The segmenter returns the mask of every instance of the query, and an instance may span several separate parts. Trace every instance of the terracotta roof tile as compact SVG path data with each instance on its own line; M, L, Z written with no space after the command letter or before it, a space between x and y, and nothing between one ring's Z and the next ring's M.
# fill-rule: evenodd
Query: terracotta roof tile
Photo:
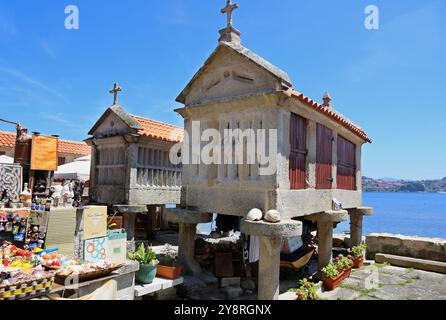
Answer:
M90 155L92 149L88 145L82 142L78 142L63 140L59 140L58 151L61 153L77 155ZM12 132L6 132L0 131L0 146L4 147L15 148L16 134Z
M332 108L323 106L323 105L318 103L314 101L308 97L292 89L286 89L285 92L295 97L310 107L336 121L355 134L364 140L370 143L372 142L365 132L361 128L345 117L336 111Z
M168 124L145 118L140 117L138 116L132 115L133 118L140 123L143 129L138 132L140 135L164 141L173 142L183 142L184 132L183 128L178 127Z
M0 131L0 146L4 147L15 148L16 134L13 133Z
M58 151L61 153L73 154L78 155L90 155L91 153L91 147L90 147L86 144L81 142L77 142L64 140L59 140Z

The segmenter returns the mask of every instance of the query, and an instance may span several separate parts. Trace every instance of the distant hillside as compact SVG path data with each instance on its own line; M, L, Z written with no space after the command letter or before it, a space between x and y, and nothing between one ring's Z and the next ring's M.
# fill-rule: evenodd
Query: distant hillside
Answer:
M388 178L376 179L365 177L363 177L363 191L368 192L431 192L435 193L442 192L446 192L446 177L442 179L436 180L423 180L415 181L401 180Z

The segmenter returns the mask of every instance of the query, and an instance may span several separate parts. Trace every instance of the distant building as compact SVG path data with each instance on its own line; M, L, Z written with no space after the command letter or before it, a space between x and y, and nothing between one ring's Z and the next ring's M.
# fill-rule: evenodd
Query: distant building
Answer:
M77 158L89 155L91 154L91 148L87 144L83 142L79 142L64 140L59 140L58 153L59 151L59 165L60 165L72 162ZM16 133L0 131L0 155L4 155L14 157L15 146L16 140Z

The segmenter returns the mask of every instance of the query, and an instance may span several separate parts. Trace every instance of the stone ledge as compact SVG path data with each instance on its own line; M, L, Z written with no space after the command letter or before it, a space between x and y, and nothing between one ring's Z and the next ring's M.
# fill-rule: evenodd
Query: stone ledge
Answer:
M378 253L375 257L377 263L384 263L386 262L390 264L395 266L408 268L412 268L420 270L435 272L439 273L446 274L446 263L442 262L407 257L385 254Z
M115 272L118 274L123 275L121 274L126 274L134 272L137 272L139 269L139 264L137 261L127 260L123 266Z
M113 208L117 210L120 213L124 214L128 213L133 214L144 213L148 212L148 210L147 206L143 205L113 205Z
M179 279L172 280L160 278L156 277L151 284L136 284L135 287L135 297L141 297L150 294L169 289L177 286L182 284L184 280L183 277L177 278Z
M374 211L374 208L370 207L360 207L351 209L348 210L349 214L354 214L358 215L369 216L373 215Z
M251 235L261 236L275 238L287 238L294 237L302 235L302 222L298 221L290 220L284 220L280 222L276 223L271 223L263 221L249 221L243 220L241 223L241 232Z
M340 210L334 211L335 210L331 210L320 213L311 215L305 217L306 220L309 220L317 222L330 222L334 223L339 222L346 221L348 217L348 211L344 210Z
M164 209L164 218L169 221L174 223L195 224L208 223L212 222L212 213L204 213L194 210L189 209L173 208Z

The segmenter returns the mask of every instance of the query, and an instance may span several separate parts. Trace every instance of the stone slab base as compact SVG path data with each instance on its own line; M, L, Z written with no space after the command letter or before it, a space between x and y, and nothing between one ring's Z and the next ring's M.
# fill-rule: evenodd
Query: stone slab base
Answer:
M412 268L420 270L435 272L439 273L446 274L446 263L442 262L412 258L386 254L376 254L376 259L375 257L377 263L388 263L395 266L408 268Z

